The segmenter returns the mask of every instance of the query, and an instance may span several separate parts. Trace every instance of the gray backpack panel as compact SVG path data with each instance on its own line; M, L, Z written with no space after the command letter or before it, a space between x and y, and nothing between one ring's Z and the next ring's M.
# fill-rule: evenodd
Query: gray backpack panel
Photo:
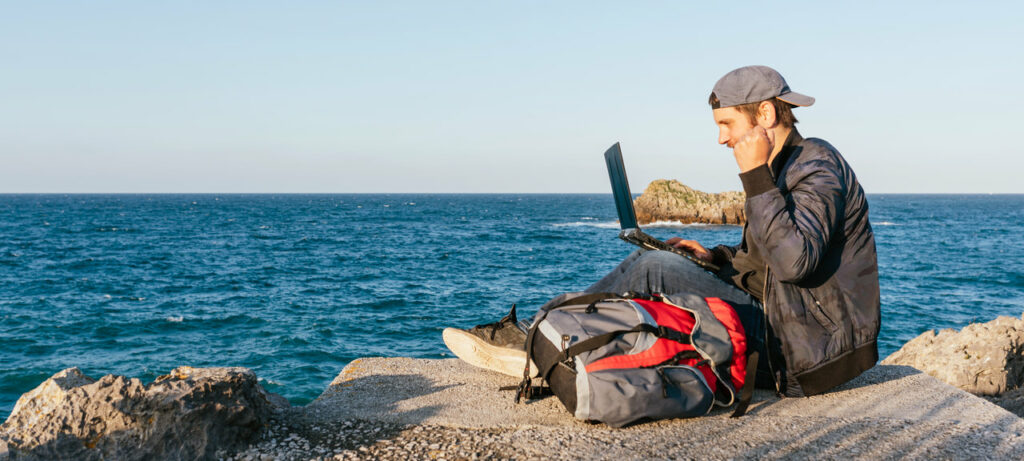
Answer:
M551 388L577 419L600 421L614 427L620 427L636 420L700 416L708 413L715 404L730 405L735 398L727 371L733 350L728 331L713 314L704 299L698 296L682 293L663 299L668 304L683 309L695 317L695 325L686 344L692 345L696 352L688 352L720 367L711 366L729 402L716 401L716 396L700 370L692 366L669 364L646 367L614 368L586 372L587 365L608 357L639 354L651 348L663 333L647 331L633 331L611 335L607 343L569 358L567 362L552 354L564 353L566 349L586 340L611 333L628 331L641 325L652 331L659 327L647 310L634 301L611 294L606 299L588 303L572 303L582 293L569 293L555 298L543 306L531 327L535 345L529 352L543 373L547 368L552 371L545 376ZM538 356L537 351L549 351Z
M691 335L694 346L706 354L715 367L728 363L732 355L732 344L727 328L715 317L704 298L690 293L677 293L665 296L666 301L690 311L699 321Z

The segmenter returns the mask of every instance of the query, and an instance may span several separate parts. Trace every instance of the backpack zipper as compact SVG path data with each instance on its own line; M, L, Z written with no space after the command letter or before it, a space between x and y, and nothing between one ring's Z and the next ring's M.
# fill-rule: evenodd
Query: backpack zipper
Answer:
M699 355L710 363L710 369L719 381L722 382L729 391L731 399L728 405L734 403L737 397L730 378L729 382L719 374L717 363L710 359L710 355L697 346L691 338L689 343ZM699 331L702 326L701 316L695 311L684 306L678 305L665 298L662 302L667 305L677 308L689 313L694 317L695 321L691 331L695 332Z

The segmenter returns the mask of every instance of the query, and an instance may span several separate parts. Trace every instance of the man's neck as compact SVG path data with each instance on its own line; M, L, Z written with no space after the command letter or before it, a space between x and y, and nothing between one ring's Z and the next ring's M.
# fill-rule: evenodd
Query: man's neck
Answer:
M774 146L767 163L770 166L778 154L780 153L784 146L786 140L793 129L793 127L785 127L778 125L773 128L772 129L774 137Z

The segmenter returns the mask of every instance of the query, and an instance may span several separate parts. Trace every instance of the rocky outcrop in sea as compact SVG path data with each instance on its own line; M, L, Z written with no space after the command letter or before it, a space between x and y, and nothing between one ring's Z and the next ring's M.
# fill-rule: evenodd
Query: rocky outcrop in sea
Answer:
M986 323L972 323L960 330L946 329L937 332L933 330L927 331L908 342L900 349L882 361L882 365L904 365L916 368L946 383L987 399L1024 418L1024 319L1002 316Z
M635 200L634 206L639 224L648 224L654 222L679 222L685 224L697 223L710 224L732 224L741 225L745 223L745 214L744 209L745 193L736 191L719 193L707 193L693 189L675 180L660 179L651 182L641 196Z
M283 397L268 393L259 385L255 374L247 368L202 368L180 367L144 386L139 379L110 375L94 380L75 367L59 372L19 399L7 421L0 426L0 452L0 458L38 460L61 459L92 460L207 459L216 458L216 452L246 446L276 411L289 405Z

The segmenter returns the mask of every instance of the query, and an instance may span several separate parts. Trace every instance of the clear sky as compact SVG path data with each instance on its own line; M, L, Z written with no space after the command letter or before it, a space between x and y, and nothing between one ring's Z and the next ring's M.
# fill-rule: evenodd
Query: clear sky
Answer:
M796 109L801 134L827 139L845 155L868 192L1024 193L1024 4L1017 2L740 2L461 1L343 2L128 2L2 2L0 10L0 192L610 192L601 153L620 140L634 192L655 178L674 178L708 192L741 189L731 151L716 144L717 134L706 99L715 81L730 69L754 63L779 69L794 90L818 98L814 107Z

